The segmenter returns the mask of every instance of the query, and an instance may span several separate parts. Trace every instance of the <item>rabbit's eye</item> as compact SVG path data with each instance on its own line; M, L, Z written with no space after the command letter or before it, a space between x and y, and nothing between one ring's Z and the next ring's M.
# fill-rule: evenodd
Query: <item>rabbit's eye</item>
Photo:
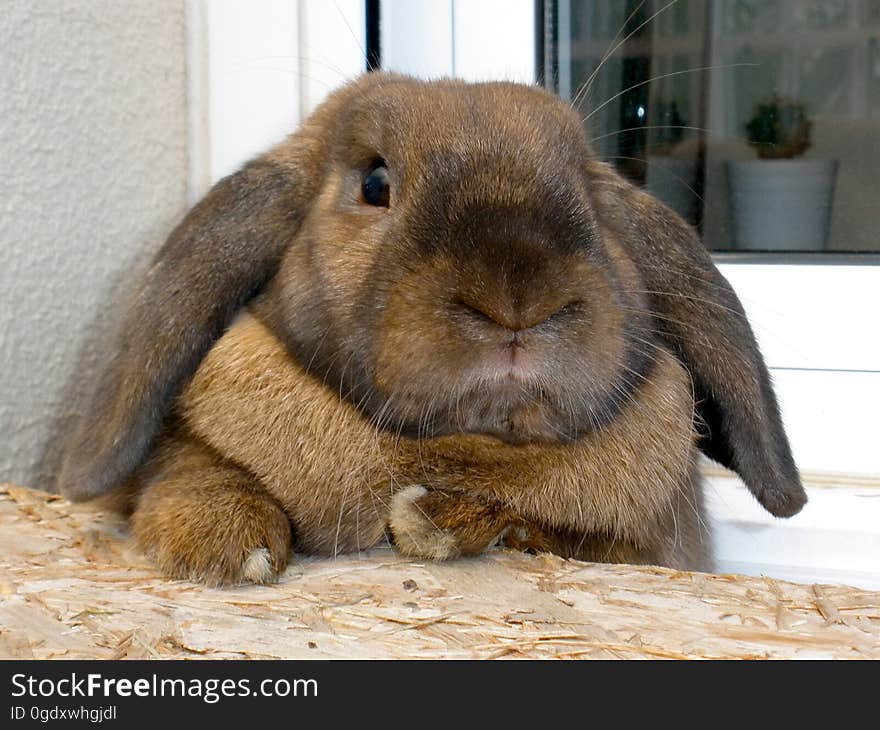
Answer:
M362 183L362 194L364 202L372 206L385 207L389 207L390 193L389 175L387 169L383 163L372 168L365 176Z

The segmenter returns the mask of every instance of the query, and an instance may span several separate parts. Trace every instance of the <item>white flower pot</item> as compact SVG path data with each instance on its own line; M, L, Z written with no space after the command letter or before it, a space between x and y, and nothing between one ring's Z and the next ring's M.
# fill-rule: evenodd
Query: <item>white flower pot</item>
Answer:
M727 167L731 198L734 248L745 250L798 251L822 251L825 247L829 232L833 194L838 166L838 160L808 159L804 160L756 160L741 162L728 161Z

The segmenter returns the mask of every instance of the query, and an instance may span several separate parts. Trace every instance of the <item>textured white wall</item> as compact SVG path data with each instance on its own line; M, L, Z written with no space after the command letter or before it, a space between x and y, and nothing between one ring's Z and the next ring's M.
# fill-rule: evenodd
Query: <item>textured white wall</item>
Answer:
M0 479L35 485L47 485L56 455L53 448L63 427L64 402L95 362L94 341L114 318L108 303L172 228L186 206L186 82L184 9L182 0L3 0L0 10Z

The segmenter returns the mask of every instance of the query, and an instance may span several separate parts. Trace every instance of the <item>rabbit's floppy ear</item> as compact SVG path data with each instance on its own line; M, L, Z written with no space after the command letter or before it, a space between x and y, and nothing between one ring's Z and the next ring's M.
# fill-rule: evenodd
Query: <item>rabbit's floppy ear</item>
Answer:
M131 299L112 355L106 362L90 399L79 410L80 421L68 442L58 481L63 494L77 501L104 494L124 480L143 459L179 391L239 309L275 272L282 254L294 238L304 211L319 182L319 155L314 140L299 132L268 154L249 163L239 171L219 181L172 232Z
M807 500L791 453L768 372L740 302L727 280L721 275L693 229L678 216L655 199L621 179L603 164L593 181L601 211L607 215L639 272L660 333L689 369L694 383L698 415L709 429L699 445L706 455L737 472L760 503L775 516L789 516L798 513Z

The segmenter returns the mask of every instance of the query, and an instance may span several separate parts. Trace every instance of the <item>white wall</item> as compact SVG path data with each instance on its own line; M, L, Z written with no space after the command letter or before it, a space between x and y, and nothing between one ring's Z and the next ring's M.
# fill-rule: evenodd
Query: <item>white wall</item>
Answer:
M32 485L45 484L52 465L57 423L66 391L77 386L77 374L96 364L91 344L109 321L107 301L161 242L186 206L186 84L184 9L182 0L4 0L0 9L0 371L0 479Z

